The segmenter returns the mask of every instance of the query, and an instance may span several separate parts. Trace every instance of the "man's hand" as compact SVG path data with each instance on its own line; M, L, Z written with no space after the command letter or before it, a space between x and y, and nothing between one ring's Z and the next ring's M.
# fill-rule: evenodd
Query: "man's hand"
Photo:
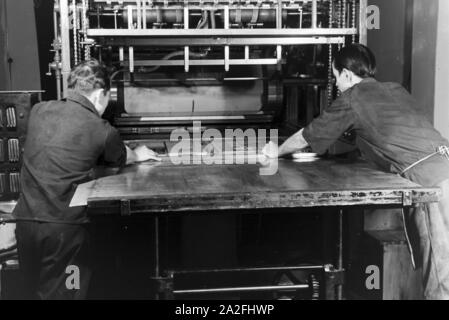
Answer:
M144 145L139 145L133 150L128 147L126 147L127 151L127 164L142 162L150 160L161 161L161 159L158 155L158 154Z
M274 143L270 141L262 150L262 154L269 158L279 158L293 153L298 152L308 147L308 144L302 135L303 129L292 136L283 143L280 147Z
M278 158L279 156L279 150L278 145L271 141L270 142L266 144L264 148L262 150L262 154L268 158L273 159Z
M158 155L158 154L144 145L140 145L134 149L134 151L136 154L137 158L136 162L141 162L149 160L152 160L161 161L161 159Z

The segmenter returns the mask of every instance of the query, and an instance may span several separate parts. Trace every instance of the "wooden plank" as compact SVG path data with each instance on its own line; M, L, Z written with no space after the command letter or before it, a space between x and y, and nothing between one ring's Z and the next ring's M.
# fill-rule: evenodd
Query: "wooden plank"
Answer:
M326 160L309 163L296 163L290 160L279 160L277 173L271 176L262 176L259 171L260 165L202 165L176 166L169 163L145 164L128 167L117 175L99 179L88 201L90 207L108 207L112 213L121 200L131 200L131 212L158 212L227 209L243 209L297 207L373 205L403 205L403 191L410 191L413 203L438 201L439 188L423 188L409 181L392 174L383 173L372 169L365 163L344 164Z

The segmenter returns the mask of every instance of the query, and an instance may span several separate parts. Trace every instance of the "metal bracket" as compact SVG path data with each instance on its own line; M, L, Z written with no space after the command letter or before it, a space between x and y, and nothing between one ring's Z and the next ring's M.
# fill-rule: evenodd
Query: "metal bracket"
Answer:
M333 300L337 297L336 292L337 287L342 286L345 284L345 270L343 269L339 270L335 269L333 265L328 265L326 266L325 267L325 296L326 300Z
M121 200L120 207L120 211L122 216L131 216L130 200Z
M173 279L173 274L170 274L166 277L151 277L152 285L152 292L157 295L156 296L160 297L161 294L164 299L170 300L174 299L173 292L174 288Z
M404 191L403 194L403 198L402 200L403 206L408 207L413 205L413 202L412 191Z

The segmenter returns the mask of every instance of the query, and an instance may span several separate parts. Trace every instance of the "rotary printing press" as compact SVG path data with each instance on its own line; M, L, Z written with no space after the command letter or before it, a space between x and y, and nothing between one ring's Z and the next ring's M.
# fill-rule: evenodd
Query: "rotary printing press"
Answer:
M162 155L170 154L170 133L181 127L192 134L194 122L201 122L201 129L279 129L281 140L307 124L332 102L335 96L331 65L333 53L346 43L366 41L366 0L133 0L60 0L55 2L54 21L55 32L54 61L48 66L54 71L59 97L67 94L67 77L72 66L85 59L94 58L101 60L112 70L112 107L107 116L130 146L142 141ZM244 297L276 297L324 299L342 298L344 278L343 243L343 208L355 206L386 205L399 207L425 201L435 201L437 191L423 189L404 180L381 174L359 163L348 165L321 160L315 163L300 164L289 161L280 161L278 173L270 177L259 176L258 165L174 165L167 161L155 165L143 164L126 168L122 173L97 180L87 201L89 214L94 218L154 219L147 237L153 238L151 253L154 259L150 272L156 297L176 298L238 294ZM298 208L317 208L333 209L337 227L336 252L315 263L300 262L287 266L283 263L276 266L261 264L244 267L240 264L188 269L165 261L171 237L166 217L199 219L184 223L184 229L194 228L190 232L203 234L197 244L217 241L206 238L220 232L216 225L232 226L224 242L233 243L229 233L245 233L241 224L229 223L229 215L274 210L287 209L297 214L304 212Z

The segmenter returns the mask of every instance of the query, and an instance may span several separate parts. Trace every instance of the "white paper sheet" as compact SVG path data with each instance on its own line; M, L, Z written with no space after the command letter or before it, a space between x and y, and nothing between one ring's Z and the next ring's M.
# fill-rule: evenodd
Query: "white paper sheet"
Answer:
M88 206L87 205L87 201L93 190L93 188L96 182L96 180L95 180L79 185L78 186L72 199L70 203L70 207Z

